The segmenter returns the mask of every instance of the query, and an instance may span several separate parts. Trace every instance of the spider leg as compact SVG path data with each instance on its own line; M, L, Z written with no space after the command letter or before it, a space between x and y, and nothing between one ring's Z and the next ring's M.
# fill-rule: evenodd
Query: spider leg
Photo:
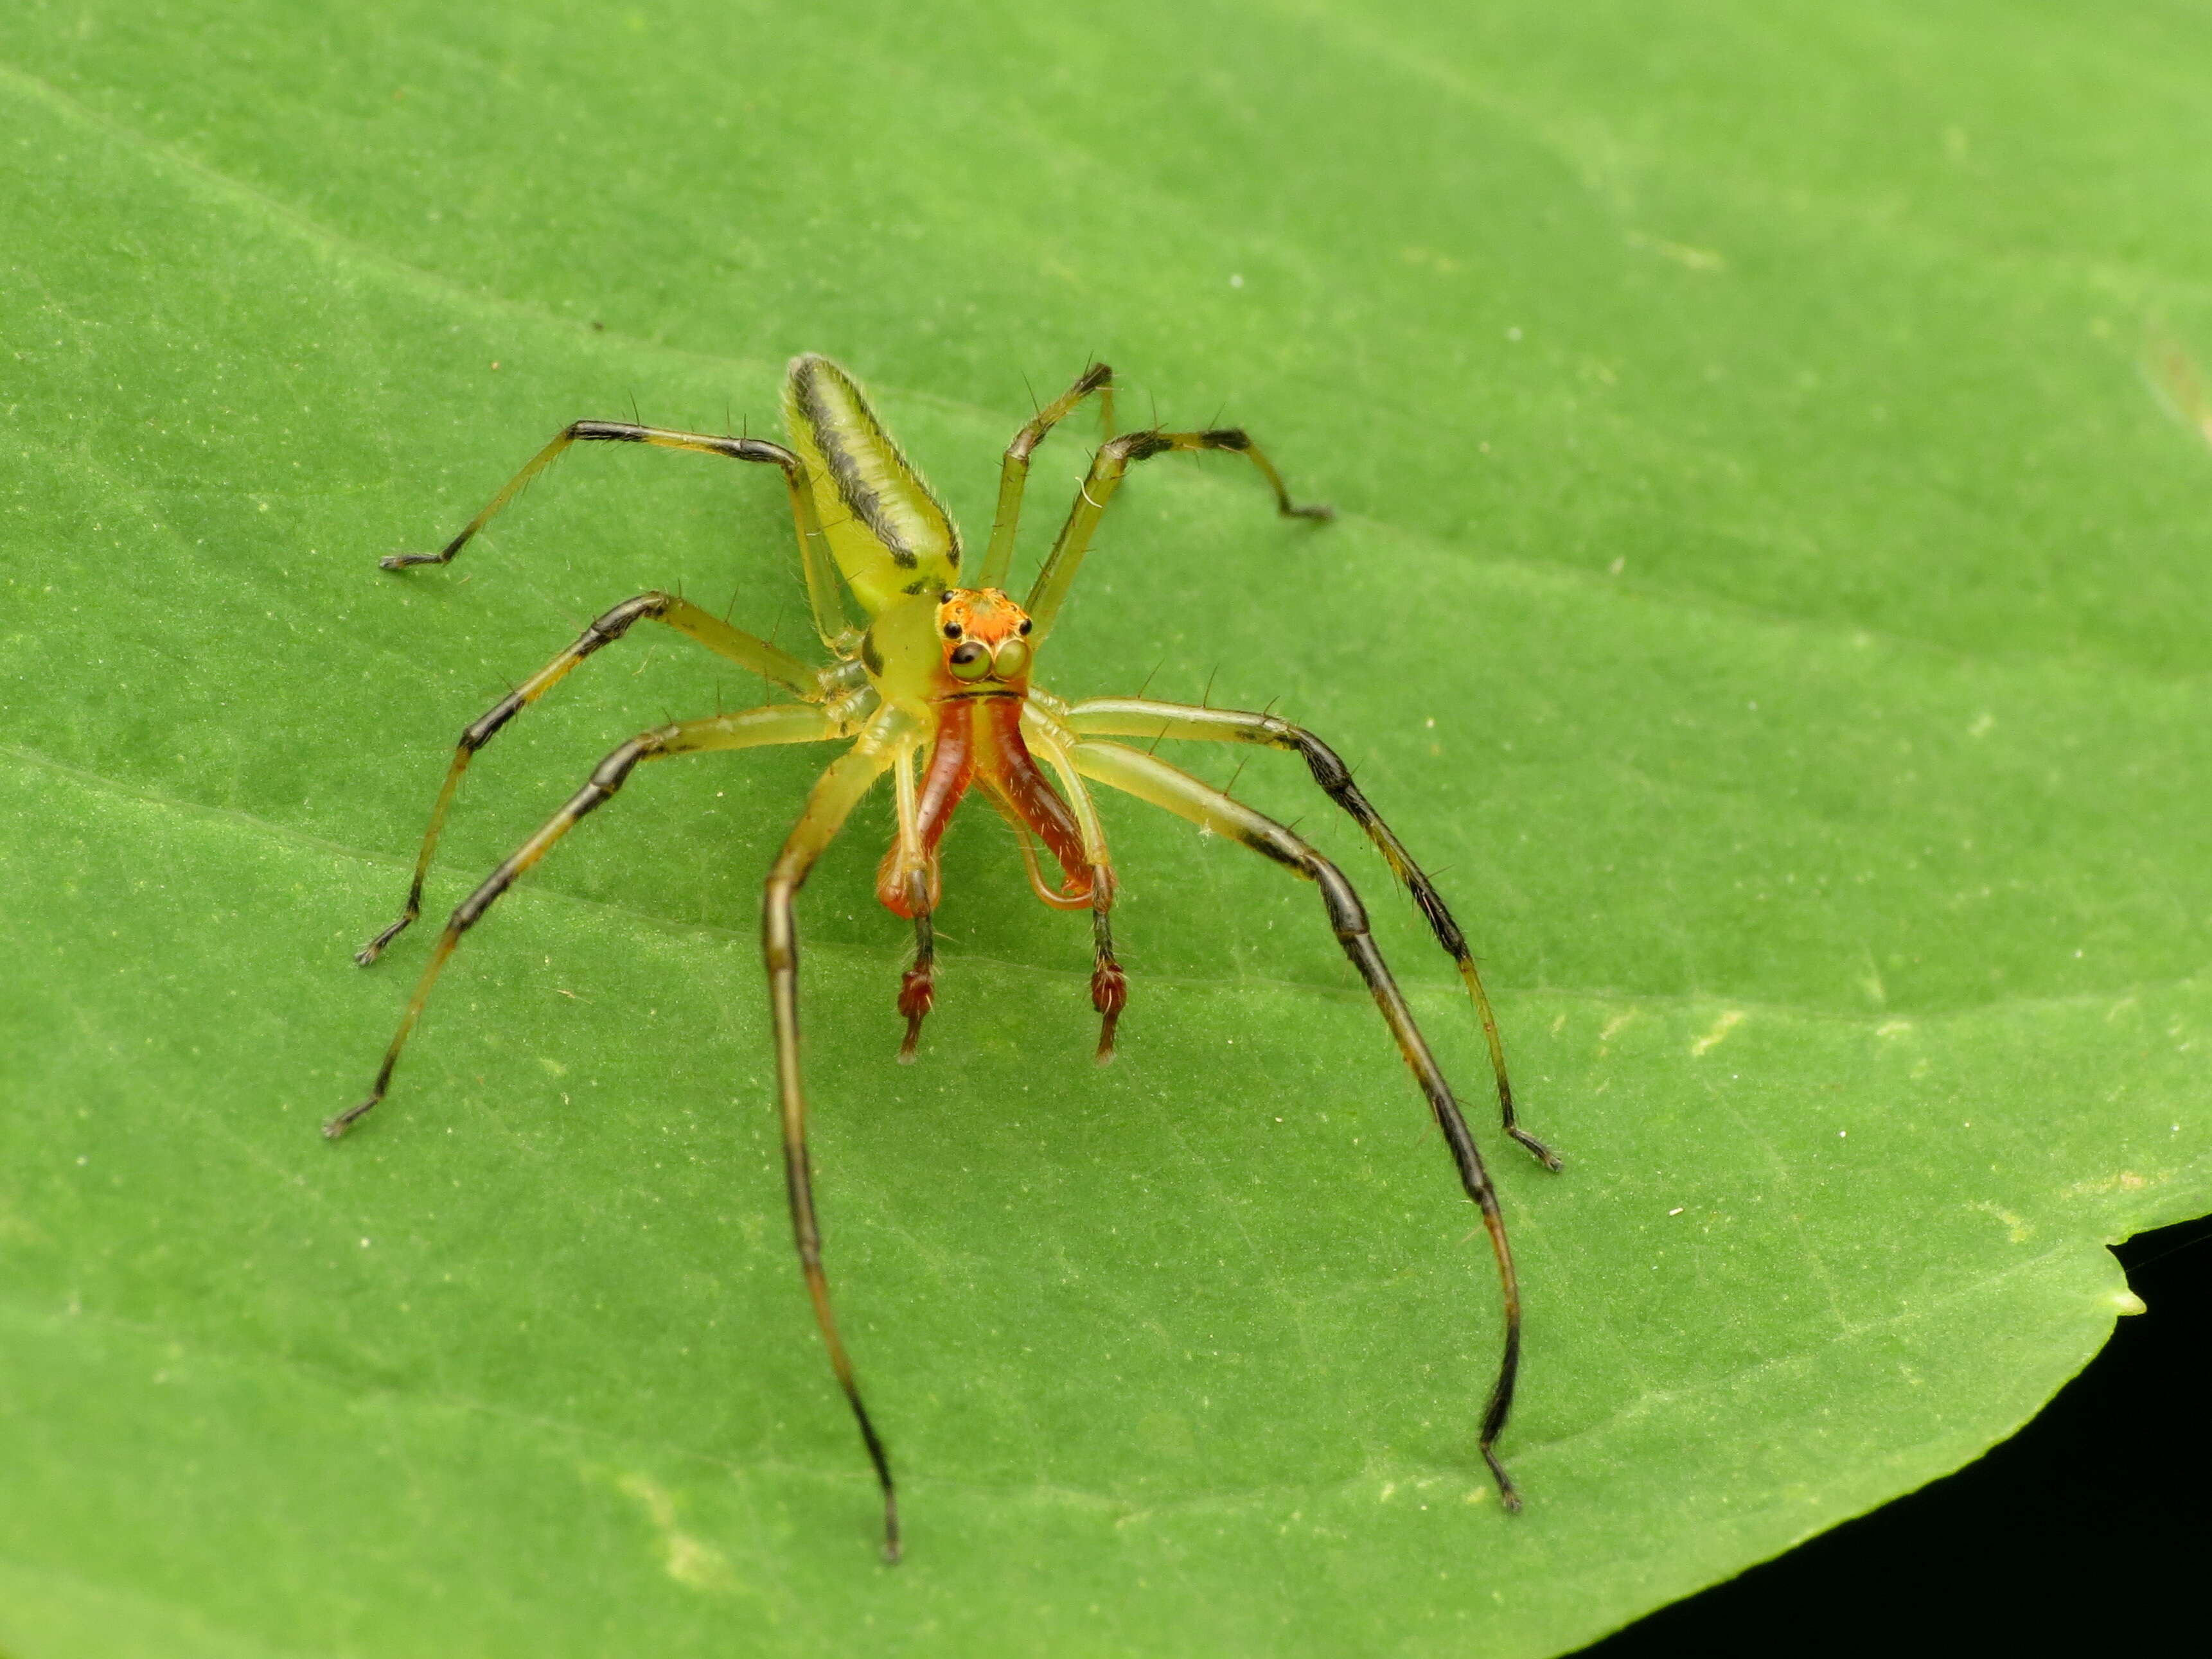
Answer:
M805 1103L800 1061L796 938L793 900L813 866L873 783L915 740L915 722L895 709L877 718L860 741L825 770L766 880L763 920L763 957L769 981L787 1189L796 1250L834 1373L854 1414L884 1499L884 1556L895 1563L901 1549L895 1487L887 1452L864 1405L854 1367L836 1327L823 1268L805 1132Z
M1334 517L1333 507L1294 504L1277 469L1249 435L1239 427L1168 433L1155 429L1128 433L1105 442L1097 452L1074 504L1024 607L1034 623L1032 646L1041 644L1073 582L1099 520L1130 465L1168 452L1211 450L1242 453L1250 459L1273 489L1279 515L1325 522Z
M464 730L435 802L420 847L401 916L356 953L356 960L364 967L374 962L387 945L418 917L424 885L444 824L465 773L476 754L521 710L538 700L587 657L619 638L641 619L664 623L719 654L793 690L811 703L823 699L820 677L814 669L775 645L727 624L686 600L657 590L627 600L593 621L568 647Z
M574 825L614 795L641 761L674 755L833 739L842 734L839 727L821 710L804 705L773 705L704 719L677 723L642 734L614 749L595 769L582 789L456 908L441 936L383 1058L368 1098L325 1123L324 1135L336 1140L384 1099L398 1062L441 972L464 935L514 881L539 861Z
M1496 1019L1465 936L1432 882L1355 784L1340 757L1314 734L1271 714L1199 707L1140 699L1091 699L1071 706L1066 717L1070 728L1086 736L1109 736L1240 742L1297 751L1304 759L1314 781L1360 826L1412 896L1443 948L1452 956L1470 997L1488 1048L1504 1131L1549 1168L1558 1172L1562 1161L1543 1141L1519 1126Z
M1003 587L1012 558L1030 456L1047 433L1094 391L1100 396L1103 439L1113 437L1113 389L1111 367L1103 363L1091 363L1067 391L1018 431L1004 454L996 516L976 586Z
M393 554L380 560L381 567L393 571L421 564L447 564L573 443L597 441L635 443L779 466L785 476L817 629L826 646L848 656L840 646L857 638L842 608L839 575L821 526L806 464L789 449L763 439L684 433L630 422L579 420L561 431L523 467L459 532L436 554Z
M1087 741L1075 746L1072 759L1087 776L1143 798L1255 850L1319 887L1329 921L1346 954L1361 974L1443 1133L1466 1195L1479 1207L1493 1251L1502 1287L1505 1335L1499 1369L1482 1420L1478 1444L1508 1510L1518 1510L1521 1497L1492 1449L1507 1420L1514 1396L1521 1344L1521 1314L1516 1276L1496 1193L1457 1104L1371 936L1364 907L1338 868L1285 826L1152 755L1114 743Z

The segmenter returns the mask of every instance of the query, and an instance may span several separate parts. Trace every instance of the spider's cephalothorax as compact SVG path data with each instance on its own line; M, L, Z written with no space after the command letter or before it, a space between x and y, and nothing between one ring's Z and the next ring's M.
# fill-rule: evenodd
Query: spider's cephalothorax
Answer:
M1455 1100L1372 939L1360 900L1337 867L1287 827L1120 737L1240 742L1298 752L1316 783L1365 832L1455 962L1486 1038L1504 1129L1553 1169L1559 1160L1517 1123L1495 1022L1465 938L1437 891L1321 739L1277 716L1133 698L1061 702L1032 683L1032 665L1081 566L1099 519L1131 464L1168 452L1214 451L1243 455L1261 471L1283 516L1326 520L1328 509L1293 505L1273 465L1241 429L1112 433L1112 372L1097 364L1019 431L1002 457L997 517L979 570L965 572L959 531L842 368L811 354L790 365L783 397L792 445L586 420L565 427L439 553L387 556L386 569L448 562L536 475L574 442L629 442L777 466L785 478L816 628L830 663L816 666L665 591L641 593L599 615L571 645L465 730L434 807L401 917L357 954L365 966L416 918L442 824L471 757L519 712L641 620L660 622L787 690L798 700L656 727L616 748L567 804L459 905L437 942L366 1099L324 1126L335 1139L380 1101L433 985L462 936L510 886L646 760L777 744L842 742L767 876L763 920L788 1192L797 1250L834 1371L849 1402L882 1490L886 1554L897 1559L900 1534L891 1470L831 1311L811 1190L799 1043L794 898L813 865L864 796L888 772L896 790L897 832L878 873L878 899L915 927L915 954L897 996L907 1025L898 1058L911 1061L934 998L933 916L942 892L938 849L951 814L972 790L1012 824L1034 893L1053 907L1091 911L1093 1004L1102 1019L1097 1059L1109 1060L1128 985L1115 957L1110 918L1116 883L1092 790L1100 784L1143 798L1261 853L1318 887L1331 928L1370 990L1445 1137L1464 1190L1482 1214L1504 1290L1505 1346L1477 1441L1508 1508L1520 1499L1492 1449L1512 1403L1521 1335L1516 1281L1494 1190ZM1022 603L1006 592L1030 455L1054 426L1096 394L1106 433L1066 520ZM1053 882L1036 852L1039 843L1059 872ZM864 614L855 624L844 606L848 592Z

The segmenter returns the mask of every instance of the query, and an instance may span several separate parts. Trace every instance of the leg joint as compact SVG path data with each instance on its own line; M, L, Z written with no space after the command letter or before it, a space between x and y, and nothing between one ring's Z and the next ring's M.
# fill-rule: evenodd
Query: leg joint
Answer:
M473 754L485 744L526 705L526 699L519 691L510 693L497 705L466 729L460 738L459 746L463 752Z
M1322 890L1332 927L1340 940L1367 937L1370 931L1367 913L1349 881L1331 861L1310 850L1305 861L1306 870Z
M677 602L673 595L653 590L623 602L590 622L575 649L580 657L623 636L638 621L662 617Z
M621 788L641 760L655 757L665 749L667 741L664 729L635 737L615 750L596 767L576 803L579 814L591 811ZM585 796L594 797L586 802Z
M1347 790L1364 807L1366 803L1353 787L1349 769L1332 748L1310 731L1281 722L1286 746L1296 746L1305 760L1316 784L1340 802Z
M1142 461L1173 449L1175 445L1171 439L1157 430L1130 433L1108 441L1100 450L1100 459L1104 462L1125 463Z

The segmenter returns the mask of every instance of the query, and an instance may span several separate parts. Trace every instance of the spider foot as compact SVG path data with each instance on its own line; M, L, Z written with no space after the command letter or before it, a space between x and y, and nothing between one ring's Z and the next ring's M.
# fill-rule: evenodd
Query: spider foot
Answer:
M1510 1513L1519 1513L1522 1508L1523 1502L1518 1489L1488 1444L1485 1441L1480 1447L1480 1452L1496 1482L1503 1507Z
M373 1093L365 1100L326 1121L322 1126L321 1131L325 1137L334 1141L343 1136L358 1119L364 1116L381 1100L381 1090Z
M389 943L416 919L416 912L410 910L371 940L355 954L354 959L360 966L367 967L375 962Z
M1516 1126L1509 1126L1507 1131L1510 1136L1527 1149L1550 1171L1557 1172L1563 1169L1563 1159L1545 1143L1534 1135Z

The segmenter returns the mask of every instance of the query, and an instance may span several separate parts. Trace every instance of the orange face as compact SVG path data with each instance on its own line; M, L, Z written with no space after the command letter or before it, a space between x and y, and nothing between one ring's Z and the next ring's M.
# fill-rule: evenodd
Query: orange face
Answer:
M1000 590L949 590L939 602L939 619L945 670L960 686L979 692L1003 691L1018 692L1026 688L1031 655L1027 638L1033 627L1029 615Z

